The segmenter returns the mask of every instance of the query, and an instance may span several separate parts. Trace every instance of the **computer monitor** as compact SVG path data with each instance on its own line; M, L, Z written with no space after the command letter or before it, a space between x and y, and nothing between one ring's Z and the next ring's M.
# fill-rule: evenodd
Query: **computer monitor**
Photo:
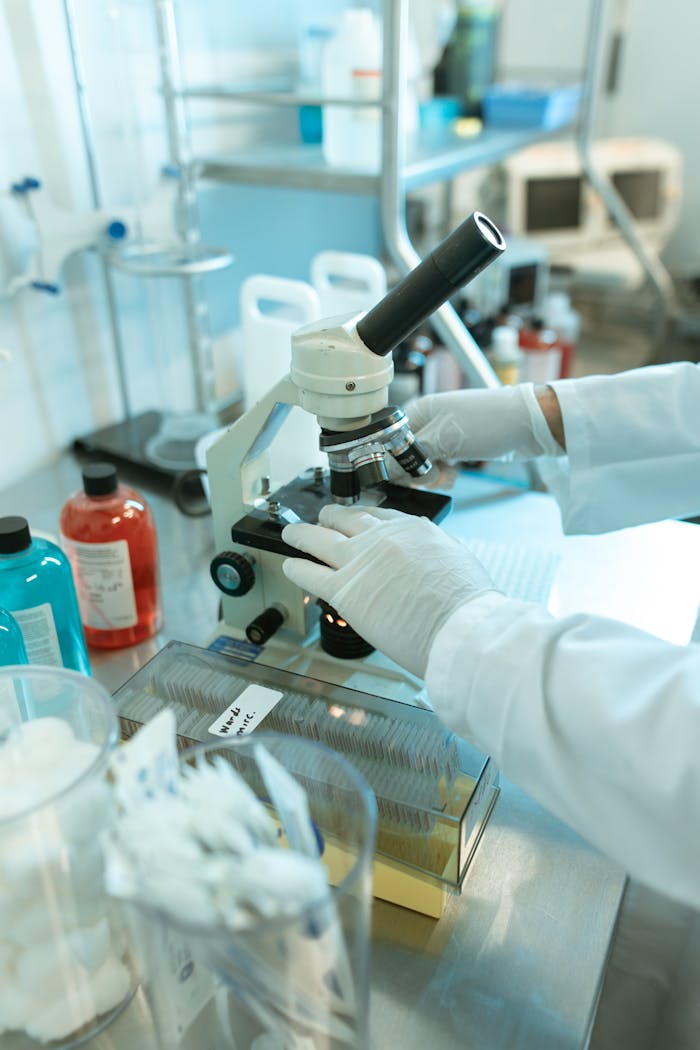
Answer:
M483 180L483 207L501 224L505 234L534 239L549 250L551 263L576 265L577 257L623 245L623 239L603 202L584 177L576 148L573 142L558 141L539 144L511 156L500 167L500 178ZM678 221L682 190L682 159L679 149L656 138L601 139L591 146L595 167L609 178L632 216L640 239L652 250L661 251Z

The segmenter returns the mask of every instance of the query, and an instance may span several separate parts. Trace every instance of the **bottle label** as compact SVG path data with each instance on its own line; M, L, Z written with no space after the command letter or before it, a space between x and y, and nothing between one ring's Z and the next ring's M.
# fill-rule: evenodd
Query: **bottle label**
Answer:
M361 69L354 69L351 74L352 92L352 99L359 101L381 101L382 85L382 71ZM354 114L356 121L379 123L381 112L380 107L358 107Z
M95 629L110 630L134 627L138 620L128 541L122 540L100 543L82 543L71 540L62 535L61 542L70 560L73 570L83 626Z
M40 664L61 667L63 663L52 607L48 602L34 607L22 610L13 610L12 614L19 625L23 637L28 660L30 664Z

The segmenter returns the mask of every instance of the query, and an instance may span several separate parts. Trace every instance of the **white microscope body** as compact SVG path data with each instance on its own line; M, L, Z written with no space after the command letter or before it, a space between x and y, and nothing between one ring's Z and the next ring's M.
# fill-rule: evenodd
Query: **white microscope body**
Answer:
M335 610L319 610L316 599L286 579L281 567L286 556L304 556L281 540L283 526L294 521L316 521L321 507L330 502L379 504L441 520L449 508L449 496L388 484L385 457L387 452L416 477L431 467L400 410L388 406L388 388L393 376L392 349L451 295L505 250L504 238L489 219L475 212L377 305L366 313L325 319L300 328L292 336L290 372L240 418L207 451L207 467L217 555L212 562L212 576L222 593L223 632L262 646L275 634L264 661L308 673L308 657L319 655L319 626L326 670L313 676L344 683L359 659L370 658L376 674L382 661L341 619L332 624L331 636L326 636ZM319 447L328 454L329 469L308 466L312 450L299 448L296 477L275 477L274 442L284 438L284 423L292 410L315 414L320 428ZM346 648L344 639L351 634L357 640Z
M294 510L275 501L270 482L284 485L293 479L275 476L273 443L295 405L316 415L321 427L337 431L352 430L367 424L371 416L388 405L388 387L393 377L393 360L373 354L358 338L355 326L357 315L325 319L299 329L292 338L291 373L281 380L224 433L206 454L211 502L217 551L237 551L249 560L255 577L251 587L242 594L222 596L224 622L244 630L264 610L277 605L284 609L284 629L295 633L303 644L315 631L319 612L313 601L285 578L281 565L287 554L232 543L231 526L252 512L278 526L270 535L279 533L287 522L301 520ZM312 458L310 449L298 448L298 476L307 470L309 487L325 491L323 502L332 502L326 471L322 481L317 471L307 465ZM236 591L235 568L230 569ZM247 578L244 564L238 563Z

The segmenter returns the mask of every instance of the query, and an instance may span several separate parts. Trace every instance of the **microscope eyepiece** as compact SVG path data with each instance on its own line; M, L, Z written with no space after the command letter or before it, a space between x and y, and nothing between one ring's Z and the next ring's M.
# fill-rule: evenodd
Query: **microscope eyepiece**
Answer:
M389 353L425 319L462 287L475 277L506 249L505 240L496 225L483 213L475 211L408 274L377 304L361 318L356 327L358 336L371 352L381 356Z

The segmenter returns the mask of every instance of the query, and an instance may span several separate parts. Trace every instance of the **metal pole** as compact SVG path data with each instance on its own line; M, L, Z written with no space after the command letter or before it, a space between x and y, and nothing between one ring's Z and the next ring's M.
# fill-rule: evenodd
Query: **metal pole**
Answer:
M406 103L406 93L401 58L406 52L408 29L408 0L384 0L383 45L383 138L382 169L380 173L380 209L383 233L387 251L403 276L421 262L421 258L410 239L405 225L406 191L403 173L406 146L403 131L402 111ZM445 345L469 379L476 386L492 387L500 385L498 378L452 306L446 302L431 316L430 321Z
M587 180L603 201L611 218L637 259L653 289L657 300L657 309L654 320L654 357L657 358L668 334L669 321L676 312L676 299L671 277L656 254L642 242L630 212L607 175L596 168L591 149L597 88L601 81L606 9L606 0L591 0L590 18L586 52L584 88L577 134L577 144L582 170Z
M75 17L72 0L63 0L63 7L82 136L85 152L92 203L94 208L99 211L102 207L102 202L96 163L96 155L90 115L85 89L85 80L82 59L77 38ZM127 420L132 416L125 365L125 354L119 325L113 277L103 256L99 253L100 273L105 296L112 337L119 390L124 415Z
M178 169L178 233L188 245L198 244L200 238L195 178L193 178L186 109L182 91L182 78L175 12L173 0L154 0L157 35L170 160ZM214 364L207 303L201 292L201 279L185 274L181 279L183 283L196 406L199 411L208 412L213 410L216 400Z

